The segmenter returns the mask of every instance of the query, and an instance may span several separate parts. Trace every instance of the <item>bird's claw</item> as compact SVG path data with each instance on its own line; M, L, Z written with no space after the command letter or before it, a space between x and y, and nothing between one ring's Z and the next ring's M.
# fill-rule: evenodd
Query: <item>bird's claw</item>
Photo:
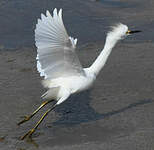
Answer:
M21 139L19 140L24 140L27 136L27 138L31 138L33 133L34 133L35 129L34 128L30 130L23 136L19 138Z
M31 117L27 116L24 116L24 119L22 120L18 123L16 124L19 125L20 125L29 120Z

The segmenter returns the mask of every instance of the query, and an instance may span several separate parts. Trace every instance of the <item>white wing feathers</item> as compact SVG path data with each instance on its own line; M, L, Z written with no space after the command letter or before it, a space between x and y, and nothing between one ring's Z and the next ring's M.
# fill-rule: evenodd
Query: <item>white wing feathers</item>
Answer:
M44 76L45 79L51 79L60 77L64 76L79 75L84 75L84 72L81 65L79 60L75 52L75 48L77 43L77 39L72 38L74 37L69 37L64 26L62 18L62 10L61 8L57 14L57 9L55 8L53 12L53 16L48 12L50 11L46 11L46 16L42 14L41 15L41 19L38 19L38 22L36 26L35 33L35 42L37 49L37 58L36 56L37 62L37 69L40 73L40 76Z

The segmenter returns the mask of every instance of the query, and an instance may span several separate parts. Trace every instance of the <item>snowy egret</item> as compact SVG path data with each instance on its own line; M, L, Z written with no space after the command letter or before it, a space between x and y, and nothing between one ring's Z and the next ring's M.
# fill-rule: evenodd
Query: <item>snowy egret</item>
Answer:
M133 33L139 32L141 31L130 31L126 25L120 23L112 27L112 30L108 32L104 48L100 54L94 62L89 68L83 68L77 56L75 51L77 42L77 40L72 37L68 36L67 32L64 26L62 18L62 10L61 8L58 13L56 7L53 12L53 16L46 10L46 16L43 14L41 14L41 19L38 19L38 22L36 26L35 33L35 39L37 50L37 58L36 56L37 63L37 69L40 73L40 77L41 76L45 77L42 83L44 87L48 88L47 92L41 96L45 101L41 104L39 108L36 109L31 115L27 116L21 121L17 124L19 125L27 121L35 115L39 110L52 101L57 101L51 108L46 111L36 125L20 139L24 139L26 137L31 137L33 133L39 125L48 114L50 112L57 106L66 100L71 94L79 92L85 90L89 89L92 85L100 71L105 64L112 50L112 49L119 40Z

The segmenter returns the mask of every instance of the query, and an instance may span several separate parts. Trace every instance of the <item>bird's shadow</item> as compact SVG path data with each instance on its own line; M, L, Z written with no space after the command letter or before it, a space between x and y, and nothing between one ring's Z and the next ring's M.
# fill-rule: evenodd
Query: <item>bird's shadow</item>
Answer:
M135 107L142 106L142 105L154 102L154 100L150 99L139 100L139 101L132 103L128 105L117 110L101 114L96 112L90 105L91 98L90 97L89 91L85 91L85 92L77 94L78 95L73 95L66 101L60 105L56 108L55 107L55 112L59 114L60 114L60 116L58 120L52 123L52 125L57 126L61 126L65 127L77 125L84 122L89 122L98 120L103 119L107 117L111 117L112 116L120 113L126 111ZM38 148L39 146L36 142L35 140L31 139L27 142L33 144L34 146Z
M65 102L57 107L55 110L60 115L59 119L55 122L54 121L53 125L67 126L71 126L79 124L85 122L89 122L99 120L108 117L112 116L125 111L132 108L140 106L145 104L154 102L154 100L150 99L146 99L137 101L117 110L101 114L95 111L90 105L91 97L90 99L89 92L91 91L85 91L85 92L77 94L78 95L73 95Z

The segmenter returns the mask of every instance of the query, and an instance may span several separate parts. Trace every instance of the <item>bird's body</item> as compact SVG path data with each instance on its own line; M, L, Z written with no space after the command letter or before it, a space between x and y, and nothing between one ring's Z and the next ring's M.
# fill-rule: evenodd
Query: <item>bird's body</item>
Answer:
M60 9L58 13L56 7L53 12L53 17L47 10L46 15L41 14L41 19L38 19L38 22L36 26L35 33L35 39L37 50L37 69L42 77L44 78L42 82L44 86L48 89L47 92L42 95L42 98L49 101L44 102L33 114L27 117L19 123L19 125L27 121L32 117L43 107L47 104L53 99L56 100L55 105L44 114L40 120L33 129L28 132L22 139L24 139L27 135L31 136L32 134L38 126L48 113L52 110L58 105L65 101L72 94L80 92L89 89L92 85L100 71L105 64L112 50L112 49L119 40L124 38L126 35L140 31L130 31L126 25L120 23L113 27L111 31L108 32L104 48L93 64L87 68L83 68L75 52L76 48L77 40L69 36L68 35L63 23L62 16L62 9Z
M108 35L104 49L96 60L91 67L87 68L82 68L79 60L75 52L76 45L78 40L68 36L67 32L63 24L62 16L62 12L61 8L58 14L57 9L54 9L52 17L47 10L46 15L41 14L41 20L38 20L38 24L36 26L35 33L35 37L38 55L37 53L37 68L40 73L40 75L44 77L43 84L45 87L49 89L42 97L45 99L50 99L54 98L57 102L59 104L67 99L71 94L85 90L89 88L95 80L97 75L101 69L104 65L113 47L117 41L121 39L121 35L125 34L129 28L127 26L122 24L118 24ZM56 94L52 92L53 88L56 88Z
M85 68L84 71L84 75L78 76L70 76L69 78L67 77L61 77L50 80L47 80L43 81L43 84L44 86L49 88L49 89L42 97L45 99L54 99L58 101L57 104L59 104L65 100L72 94L76 93L89 89L92 85L96 78L95 74L91 73L89 70L89 68ZM57 90L53 92L54 87Z
M53 99L53 98L57 101L57 105L61 103L67 99L71 94L79 92L87 89L91 86L94 81L96 77L94 73L89 70L91 69L87 68L82 68L82 67L78 58L75 51L77 41L78 40L71 37L69 37L63 24L62 17L62 10L60 9L59 13L57 13L57 9L54 9L53 16L53 18L47 10L46 15L45 17L42 13L41 16L41 20L38 20L38 24L36 26L35 35L36 45L38 49L37 50L38 54L37 55L37 68L40 73L41 76L44 76L44 80L42 82L44 86L44 87L48 88L48 90L42 97L45 99ZM56 88L56 91L53 95L53 89Z

